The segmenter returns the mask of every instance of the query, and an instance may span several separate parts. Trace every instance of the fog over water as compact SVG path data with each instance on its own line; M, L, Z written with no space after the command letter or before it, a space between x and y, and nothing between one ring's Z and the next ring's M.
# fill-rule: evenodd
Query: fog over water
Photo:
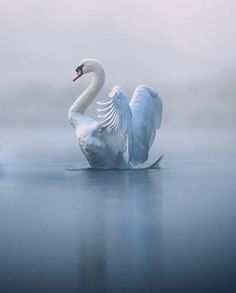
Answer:
M107 71L109 85L115 83L122 84L148 82L191 82L196 79L214 79L220 73L235 68L236 64L235 56L236 42L234 37L236 28L234 13L236 5L234 0L227 0L223 2L218 0L178 0L166 1L162 0L134 1L110 1L106 0L94 1L53 1L47 1L33 2L28 0L2 2L0 7L1 21L0 32L2 41L1 52L1 90L4 83L7 88L13 84L26 84L34 81L66 86L72 71L82 58L90 56L100 59L104 64Z
M11 0L0 3L0 36L1 40L0 59L0 236L0 291L6 293L25 292L81 292L85 293L192 292L236 292L235 274L236 262L235 248L236 244L235 222L236 218L236 132L236 54L236 21L235 17L236 1L202 0L95 1L55 0L49 1ZM77 144L73 130L67 119L67 112L70 106L88 84L91 76L84 76L77 83L73 83L74 71L80 60L87 57L95 57L103 63L107 74L106 83L98 98L105 98L114 85L119 84L131 99L135 86L145 83L156 88L164 101L163 120L146 165L155 161L160 154L166 154L159 170L119 171L95 171L90 169ZM89 115L96 118L96 102L88 110Z
M74 70L80 60L86 57L96 57L104 63L107 76L105 87L99 98L105 97L114 85L119 84L131 98L135 86L141 83L147 83L157 88L164 101L163 134L175 129L181 130L190 129L211 130L227 132L235 129L236 118L235 92L236 60L235 54L236 46L235 38L236 22L234 14L236 4L234 0L223 1L207 0L139 1L137 5L136 1L47 1L33 2L28 0L1 2L0 7L1 20L0 33L2 41L0 58L1 62L0 99L0 128L3 132L18 128L23 131L29 128L58 128L70 131L67 120L67 109L89 82L91 76L85 76L78 84L73 84ZM93 104L88 112L95 116L95 108ZM5 146L2 140L0 150L5 151ZM232 141L226 141L226 145L232 145Z

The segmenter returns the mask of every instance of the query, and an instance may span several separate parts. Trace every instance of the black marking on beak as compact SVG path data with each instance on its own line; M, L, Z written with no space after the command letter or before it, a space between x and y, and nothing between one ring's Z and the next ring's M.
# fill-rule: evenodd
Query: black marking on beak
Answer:
M84 64L82 64L78 66L75 71L76 71L77 75L73 80L73 82L77 80L77 79L83 75L83 70Z

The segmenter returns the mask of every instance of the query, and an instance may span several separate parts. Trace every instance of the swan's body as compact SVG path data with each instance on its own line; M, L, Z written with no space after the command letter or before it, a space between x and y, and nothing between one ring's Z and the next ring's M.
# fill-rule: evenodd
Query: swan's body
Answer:
M160 128L162 113L162 100L154 89L146 85L141 85L137 87L129 104L126 96L119 86L114 87L109 95L109 99L102 102L98 102L99 121L94 120L85 114L86 109L96 96L103 86L105 81L105 75L103 67L100 62L94 59L87 59L82 61L80 66L76 69L77 75L74 81L83 74L91 72L94 74L93 79L89 86L78 98L74 103L69 110L69 120L75 129L77 139L81 149L88 161L91 167L104 169L115 168L121 169L132 168L137 164L145 162L148 158L148 154L156 134L156 129Z

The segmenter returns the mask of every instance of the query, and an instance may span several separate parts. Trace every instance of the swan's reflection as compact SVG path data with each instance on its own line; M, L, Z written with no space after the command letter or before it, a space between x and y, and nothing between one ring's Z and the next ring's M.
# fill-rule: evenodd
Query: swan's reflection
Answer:
M160 287L162 275L162 200L161 171L152 170L154 171L143 170L143 171L102 172L90 171L79 171L69 175L69 183L73 182L74 190L77 195L75 202L78 208L78 221L79 225L78 242L78 254L79 286L80 292L131 292L134 288L136 292L149 292Z

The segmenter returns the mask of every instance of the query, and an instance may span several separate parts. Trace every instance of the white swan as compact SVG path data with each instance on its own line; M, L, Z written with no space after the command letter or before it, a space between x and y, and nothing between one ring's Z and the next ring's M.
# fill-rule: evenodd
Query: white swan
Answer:
M154 89L146 85L141 85L136 88L130 103L130 105L125 94L120 87L115 86L109 95L109 98L105 101L97 102L99 106L98 111L99 122L84 114L87 108L96 96L103 86L105 81L105 73L102 65L97 59L84 59L76 69L77 75L73 81L87 73L93 73L93 79L88 87L77 99L72 105L69 110L68 115L69 120L75 129L77 139L81 149L88 161L91 167L104 169L115 168L121 169L134 168L137 164L145 162L148 158L149 150L154 140L156 134L156 130L160 127L162 115L162 102L160 97Z

